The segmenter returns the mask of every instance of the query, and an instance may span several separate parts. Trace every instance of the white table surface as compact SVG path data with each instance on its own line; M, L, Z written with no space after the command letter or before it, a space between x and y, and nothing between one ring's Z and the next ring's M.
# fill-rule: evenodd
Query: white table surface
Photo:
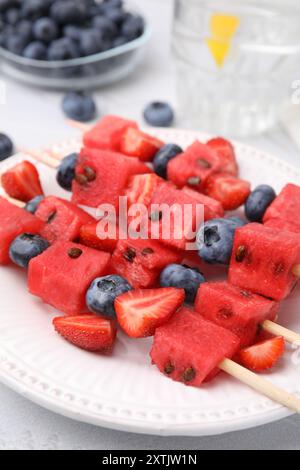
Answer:
M125 449L258 449L300 449L300 418L294 416L276 423L250 430L220 436L205 438L160 437L139 435L109 430L75 422L41 408L18 395L0 384L0 449L104 449L108 450ZM176 106L174 79L169 52L169 41L172 0L139 0L138 5L144 9L152 22L154 34L144 62L135 75L111 87L94 92L100 111L120 114L142 121L141 113L145 103L159 99L167 100ZM60 106L62 94L28 88L1 76L6 88L6 103L0 106L0 132L6 132L12 136L19 148L44 146L71 136L77 133L65 125ZM248 139L248 142L298 166L300 162L300 153L280 125L264 136ZM176 124L180 127L180 119Z

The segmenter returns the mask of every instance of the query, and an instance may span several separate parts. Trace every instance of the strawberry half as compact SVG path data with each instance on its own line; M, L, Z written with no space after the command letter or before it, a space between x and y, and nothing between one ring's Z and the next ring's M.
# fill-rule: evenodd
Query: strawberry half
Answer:
M258 343L248 348L244 349L239 352L238 359L241 364L247 368L252 370L256 372L261 372L269 369L273 367L278 361L283 354L285 349L285 343L283 337L275 337L259 343Z
M94 352L109 353L112 351L116 336L116 327L113 321L107 319L97 315L91 314L61 317L54 318L53 323L56 331L69 342L78 347L85 350Z
M115 233L110 237L103 239L98 236L99 225L98 221L87 224L83 225L80 229L79 242L84 245L98 250L105 251L112 253L115 249L118 241L119 229L117 225L115 229Z
M129 181L128 189L126 190L125 195L128 199L128 208L133 204L143 204L148 207L151 201L152 196L155 190L161 183L165 181L154 173L150 174L145 174L133 176Z
M154 157L157 152L165 143L158 139L147 134L137 129L129 127L125 132L121 140L120 151L126 155L136 157L143 161L151 161Z
M221 137L217 137L208 141L206 145L208 145L211 149L215 151L220 160L221 165L220 172L228 173L234 176L238 176L238 167L236 159L235 151L233 145L227 140Z
M7 194L11 197L19 200L25 202L27 202L37 196L43 195L43 191L42 189L38 172L36 168L33 164L28 161L23 161L7 171L2 175L1 179L2 185Z
M205 194L221 202L224 210L234 210L244 204L250 193L251 189L250 183L246 181L224 173L218 173L210 176L206 182L204 190Z
M133 290L119 296L115 301L115 308L118 320L120 325L127 335L134 338L140 338L152 336L157 328L169 320L173 313L184 303L185 293L184 289L168 288L159 288L161 289L137 290Z

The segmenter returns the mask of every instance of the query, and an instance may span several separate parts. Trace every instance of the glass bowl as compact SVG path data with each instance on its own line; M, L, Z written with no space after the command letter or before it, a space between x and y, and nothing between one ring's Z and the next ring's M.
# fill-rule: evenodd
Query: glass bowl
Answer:
M4 74L28 84L43 87L54 89L85 89L98 87L113 83L126 77L135 69L142 59L146 44L150 38L151 34L151 29L149 24L144 17L145 26L143 34L138 38L124 45L100 53L85 57L62 61L39 61L25 58L12 53L0 47L0 69Z

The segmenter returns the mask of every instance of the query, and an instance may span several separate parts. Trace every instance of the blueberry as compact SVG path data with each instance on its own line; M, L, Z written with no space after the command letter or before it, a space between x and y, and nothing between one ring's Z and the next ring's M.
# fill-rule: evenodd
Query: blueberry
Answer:
M130 40L133 40L139 37L143 34L144 28L144 21L142 17L129 14L128 14L126 19L125 20L122 25L121 32L122 34Z
M116 297L133 289L131 286L124 278L116 275L110 275L104 277L96 278L92 283L86 294L86 302L88 307L92 312L100 314L106 316L110 318L115 318L116 314L115 315L114 302Z
M96 106L94 101L92 97L86 93L73 91L75 92L70 92L64 97L62 106L64 112L68 118L72 119L77 121L84 122L90 121L94 119L96 114Z
M191 268L187 266L178 264L171 264L166 267L161 273L160 278L160 285L163 287L170 287L183 288L185 291L185 301L189 303L194 303L197 292L200 284L206 281L202 273L196 268Z
M18 23L15 28L17 34L18 34L23 37L26 41L30 41L32 37L32 22L24 19L19 22Z
M26 233L17 237L11 244L9 250L9 255L11 260L17 265L26 269L31 259L39 255L45 251L49 247L49 243L39 235L35 235Z
M50 45L48 49L48 59L51 61L57 61L73 59L80 57L80 53L76 42L71 40L70 38L65 37L53 41Z
M27 42L25 38L20 35L14 34L7 37L5 43L6 49L11 52L17 55L21 55L23 51L27 44Z
M94 29L89 29L91 30L86 30L82 33L80 38L79 45L80 51L83 56L87 56L99 53L103 50L102 38L100 32Z
M88 17L88 9L83 1L65 0L56 0L51 7L50 12L51 17L60 24L64 25L67 24L83 24Z
M59 166L56 177L58 183L62 188L66 190L71 191L72 187L72 183L75 176L75 169L78 157L78 154L74 153L64 157Z
M21 13L24 19L35 20L47 14L48 12L50 2L46 0L23 0L22 4Z
M2 161L9 157L13 154L13 151L14 147L12 142L10 138L6 135L2 133L0 133L0 161Z
M123 6L123 0L104 0L103 4L104 6L104 8L117 8L121 9Z
M115 23L110 19L106 17L102 16L97 16L92 19L92 24L94 28L98 29L104 39L113 39L117 36L118 32L118 29Z
M112 47L119 47L125 45L127 42L128 44L128 39L122 36L121 36L117 37L117 38L113 40Z
M153 163L154 170L156 174L165 179L167 179L167 166L169 161L179 154L183 152L183 149L179 146L175 144L166 144L157 152L154 158Z
M10 8L10 9L6 11L4 18L6 23L10 24L11 25L16 25L18 22L20 18L20 10L16 8Z
M146 107L144 111L144 118L149 125L157 127L167 127L171 126L174 120L174 113L172 107L168 103L160 102L153 102Z
M9 9L14 7L18 7L19 5L19 1L17 0L0 0L0 13L6 12Z
M268 185L260 185L253 190L249 196L245 204L245 214L248 220L252 222L262 222L263 217L267 209L276 197L276 193L272 187Z
M105 16L111 20L118 26L119 26L124 22L127 17L127 15L125 12L118 8L111 8L106 11Z
M45 60L47 56L47 49L45 45L42 42L38 41L34 41L30 43L29 43L27 47L25 48L23 52L23 56L29 59L40 60Z
M43 41L46 43L48 43L52 41L57 38L58 34L58 29L57 25L53 19L44 17L39 19L34 23L33 28L33 33L36 39L39 40Z
M212 264L222 264L227 265L229 263L231 255L235 230L240 227L246 224L238 216L226 219L213 219L208 221L201 225L197 234L197 243L199 251L199 255L203 261Z
M44 196L36 196L28 202L27 203L24 208L25 208L26 211L31 213L34 214L37 210L41 201L44 199Z

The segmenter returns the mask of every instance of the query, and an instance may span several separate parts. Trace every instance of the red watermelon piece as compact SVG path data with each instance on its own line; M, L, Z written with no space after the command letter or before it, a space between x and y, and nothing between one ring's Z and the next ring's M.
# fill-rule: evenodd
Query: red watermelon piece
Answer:
M199 202L188 194L171 186L170 184L166 183L158 186L154 192L151 201L149 209L149 220L151 239L157 239L166 245L176 249L185 250L187 242L192 243L195 238L196 228L203 222L205 215L203 204L199 204Z
M298 235L290 232L283 232L280 230L273 229L257 223L253 223L237 229L235 233L234 243L229 271L229 282L242 288L273 299L279 301L287 297L295 286L298 279L292 272L294 267L300 263L300 240Z
M102 118L93 128L85 133L83 137L84 146L86 147L106 150L119 151L120 147L121 140L123 135L128 128L137 128L137 124L133 121L121 118L121 117L111 115L107 115Z
M198 191L202 189L208 177L212 174L220 170L220 161L216 153L207 146L196 140L191 146L186 149L186 151L173 158L168 164L167 173L168 179L180 188L188 186Z
M217 137L208 141L206 145L210 147L214 151L215 151L220 161L221 166L219 171L230 174L234 176L238 176L238 166L235 153L235 150L232 144L227 140L221 137Z
M165 182L164 180L154 173L150 173L148 174L136 175L130 178L125 194L128 198L128 207L134 204L142 204L148 207L151 201L152 196L156 188L161 184Z
M218 173L210 176L206 181L203 189L206 194L211 197L219 201L222 205L225 210L234 210L238 208L244 204L249 195L251 190L251 186L249 182L225 173Z
M153 172L148 167L136 158L128 157L118 153L107 151L83 148L80 154L76 168L76 174L72 188L73 189L72 202L76 204L80 204L92 207L97 207L103 204L112 204L117 210L119 206L119 197L124 194L125 189L131 176L138 174L144 174Z
M119 236L119 228L116 224L111 237L109 234L104 238L98 236L99 232L99 220L82 226L80 229L79 242L84 245L98 250L105 251L112 253L116 248Z
M275 219L279 218L291 223L295 223L299 220L300 208L300 186L291 183L286 185L268 208L265 213L263 220L264 223L271 219Z
M45 223L42 232L41 230L41 235L51 243L53 243L58 240L67 241L73 241L78 238L81 226L85 224L90 223L95 220L91 216L77 206L66 200L53 196L49 196L42 200L36 212L36 216Z
M300 223L285 220L281 218L274 218L267 220L264 225L270 228L278 229L278 230L291 232L300 234Z
M138 239L136 240L120 240L112 257L112 266L116 273L126 278L131 285L135 288L142 288L153 287L156 283L159 276L160 272L166 265L180 262L181 258L180 254L162 245L158 241Z
M199 288L195 303L195 310L208 320L218 325L231 331L241 339L241 347L246 347L253 344L259 330L259 325L267 319L273 321L276 319L279 308L279 303L255 294L232 285L227 282L205 282Z
M166 324L156 329L152 349L150 354L153 362L163 374L176 381L182 382L187 385L199 386L205 381L209 380L219 371L218 366L224 358L231 358L238 352L240 345L239 338L231 332L206 320L194 311L186 308L182 308L172 316L171 320Z
M44 224L40 219L23 209L16 206L0 196L0 216L1 220L0 231L0 264L7 264L10 262L9 253L9 247L13 240L19 235L23 233L39 234L42 230Z
M40 255L32 259L29 264L28 279L28 284L29 292L34 295L41 298L44 302L69 315L76 315L87 311L85 299L86 292L93 280L99 276L107 275L107 267L110 260L110 254L95 250L82 245L69 242L57 242Z

